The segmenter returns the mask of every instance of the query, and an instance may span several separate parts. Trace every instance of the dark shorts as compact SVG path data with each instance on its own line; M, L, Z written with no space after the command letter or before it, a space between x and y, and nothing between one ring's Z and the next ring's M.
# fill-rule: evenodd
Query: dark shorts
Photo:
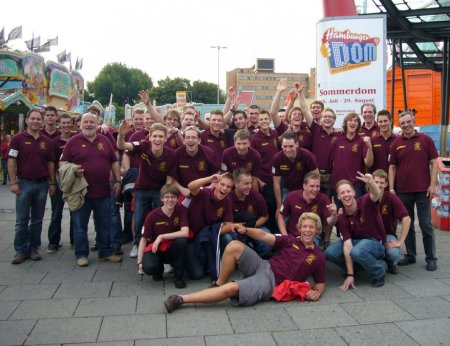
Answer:
M231 299L232 303L237 305L248 306L253 305L261 301L269 301L272 295L275 285L275 279L269 262L260 258L257 253L247 246L245 245L244 251L237 262L238 270L243 274L244 279L235 281L237 282L239 289L239 297Z

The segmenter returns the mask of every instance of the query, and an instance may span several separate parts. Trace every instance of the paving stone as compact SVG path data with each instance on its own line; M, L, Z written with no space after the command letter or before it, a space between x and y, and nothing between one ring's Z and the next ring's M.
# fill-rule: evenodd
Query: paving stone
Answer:
M104 297L108 297L110 292L112 283L110 282L95 282L97 283L89 282L80 282L78 283L65 283L61 284L58 290L55 295L55 298L89 298Z
M333 287L327 286L326 292L322 295L318 301L314 302L315 305L336 304L350 302L359 302L364 301L356 294L356 290L349 290L345 292L340 291L337 287Z
M450 278L446 279L442 279L438 280L440 281L449 286L450 286Z
M133 282L114 282L110 294L111 297L118 296L136 296L153 295L160 296L162 302L164 299L164 286L163 282L151 282L141 281L137 279Z
M27 269L33 265L32 261L28 260L19 265L12 265L11 262L13 258L14 254L11 255L13 256L9 256L5 261L0 261L0 273L13 272L21 271L23 273L27 273Z
M136 340L135 346L204 346L205 342L203 337L182 337L178 338L174 338L156 339Z
M353 346L367 346L371 345L376 346L384 345L397 346L402 346L417 345L417 343L400 329L392 323L386 323L384 324L363 325L358 326L342 327L336 329L337 333L341 336L348 345ZM410 323L408 322L399 322L402 323Z
M178 313L178 311L167 315L167 331L168 337L195 336L229 334L233 334L233 330L227 315L225 311L206 312L197 312L191 310L191 313ZM183 308L179 310L185 309Z
M316 305L312 303L305 302L297 307L286 307L286 310L300 329L310 329L335 327L354 325L358 323L343 309L343 308L336 304L322 305Z
M285 309L281 308L265 309L241 308L233 310L227 311L231 323L235 333L265 332L269 331L290 330L298 329L297 327L288 314Z
M450 317L450 302L440 297L423 297L425 298L420 298L398 299L394 300L395 303L414 316L418 319L438 318L443 317Z
M98 334L102 319L98 317L93 317L89 318L71 318L49 319L41 319L38 321L31 334L26 341L25 345L58 343L60 344L72 343L95 342Z
M445 269L439 261L437 270L432 272L424 270L426 263L419 263L415 265L400 267L400 272L402 274L410 279L419 280L433 279L440 278L449 278L450 274ZM393 276L388 276L391 277Z
M137 303L136 312L137 314L156 313L166 313L166 310L163 304L163 302L165 298L162 296L147 295L149 296L141 296L137 297ZM183 312L184 308L178 311Z
M115 297L111 298L97 298L81 299L80 303L76 309L74 316L78 317L87 316L98 316L119 315L123 315L134 314L136 309L136 297Z
M450 340L450 318L434 318L436 319L419 320L415 321L403 322L397 322L396 325L420 344L429 346L434 345L448 345Z
M31 272L39 272L60 271L62 270L67 271L71 271L75 268L76 263L75 259L71 261L65 260L67 261L48 261L44 259L40 261L31 262L34 264L28 269ZM43 255L44 249L39 252Z
M71 344L73 343L68 344L64 344L64 346L68 345L73 346L133 346L135 341L131 340L130 341L126 341L108 342L88 343L76 344Z
M249 346L253 345L258 346L275 346L277 345L274 339L271 334L267 333L254 333L250 334L246 334L215 336L205 336L206 346L223 346L227 345L231 346L238 345L244 345Z
M349 314L361 324L368 324L399 321L410 320L414 319L412 315L402 309L397 305L391 301L371 301L373 302L351 303L340 304Z
M411 281L407 281L397 282L396 285L400 287L415 297L420 297L450 295L450 287L437 279L431 279L429 280L414 280L413 283Z
M384 300L388 297L391 298L400 298L413 297L412 295L403 289L392 283L387 283L381 287L370 287L372 286L361 287L357 286L358 290L352 290L354 293L365 301ZM405 282L412 282L410 281L402 281Z
M136 281L141 278L137 275L137 274L136 270L132 271L116 270L97 270L94 277L93 278L92 282L107 281L113 281L118 282L116 281L128 282L126 283Z
M166 337L166 316L163 314L144 314L142 315L133 315L111 316L104 317L100 332L98 337L98 341L112 341L137 339L160 338Z
M22 303L16 310L10 319L13 320L33 319L50 318L57 318L72 317L73 313L75 310L79 302L79 299L47 299L45 300L37 300L23 301Z
M42 281L42 283L72 283L87 282L91 282L93 277L95 273L95 269L87 269L88 270L80 271L61 271L61 270L49 272Z
M11 285L5 288L0 294L0 301L11 300L20 300L43 299L50 299L53 295L57 289L59 285L55 284L34 284L32 285Z
M0 301L0 320L7 320L9 317L15 310L19 305L22 302L20 301Z
M276 341L278 345L289 346L299 346L322 345L345 346L347 345L334 329L329 328L327 329L316 329L295 331L281 332L277 332L273 333L273 336Z
M25 275L21 270L16 272L11 272L3 273L0 277L0 285L18 285L33 284L37 284L41 282L44 277L45 277L46 273L37 273L29 272Z
M35 320L25 320L23 321L0 321L0 343L3 345L22 345L24 341L25 341L36 322Z

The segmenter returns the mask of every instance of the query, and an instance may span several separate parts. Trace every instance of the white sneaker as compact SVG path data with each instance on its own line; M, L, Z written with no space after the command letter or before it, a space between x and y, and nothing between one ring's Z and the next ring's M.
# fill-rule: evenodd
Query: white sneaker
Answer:
M164 264L164 272L165 274L169 274L174 272L174 267L173 269L172 265L168 264Z
M137 258L138 253L138 249L136 245L134 245L129 255L131 259L132 258Z

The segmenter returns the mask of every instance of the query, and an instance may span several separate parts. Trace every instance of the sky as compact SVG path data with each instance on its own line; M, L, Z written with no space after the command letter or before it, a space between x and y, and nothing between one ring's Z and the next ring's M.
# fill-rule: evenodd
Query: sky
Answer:
M224 90L226 81L226 72L235 68L251 67L257 58L275 58L275 72L309 73L310 68L316 66L316 23L323 17L322 0L225 0L131 0L125 1L111 0L107 2L79 0L74 2L65 2L49 0L42 0L34 3L21 2L26 8L22 11L17 6L18 2L8 1L3 4L0 28L5 27L5 36L16 26L23 25L23 38L9 43L12 48L26 50L24 40L30 40L33 34L41 37L41 43L58 35L59 44L43 55L46 60L56 60L56 55L65 49L72 54L72 67L78 57L83 59L83 68L81 72L86 81L93 81L103 67L109 63L118 62L144 71L152 78L154 85L159 79L180 77L217 83L218 71L217 60L218 50L210 47L220 45L228 48L220 50L220 86Z

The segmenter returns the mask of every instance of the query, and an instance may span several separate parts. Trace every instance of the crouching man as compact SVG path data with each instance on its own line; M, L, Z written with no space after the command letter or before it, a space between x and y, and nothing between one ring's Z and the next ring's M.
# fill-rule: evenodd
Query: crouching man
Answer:
M315 284L313 288L306 292L306 299L312 301L318 300L325 290L325 258L314 243L314 239L321 230L321 222L319 217L312 213L304 213L300 218L297 226L299 230L300 236L296 237L286 235L276 236L256 228L247 228L240 224L234 224L233 228L238 232L264 242L278 251L270 260L262 260L257 253L239 241L232 241L226 248L222 258L220 275L215 283L208 289L184 295L172 295L164 303L166 310L170 313L184 304L191 303L215 303L230 298L233 303L244 306L249 306L259 302L269 300L272 296L275 286L286 280L304 282L309 276L313 277ZM242 273L243 279L232 282L227 282L235 269Z

